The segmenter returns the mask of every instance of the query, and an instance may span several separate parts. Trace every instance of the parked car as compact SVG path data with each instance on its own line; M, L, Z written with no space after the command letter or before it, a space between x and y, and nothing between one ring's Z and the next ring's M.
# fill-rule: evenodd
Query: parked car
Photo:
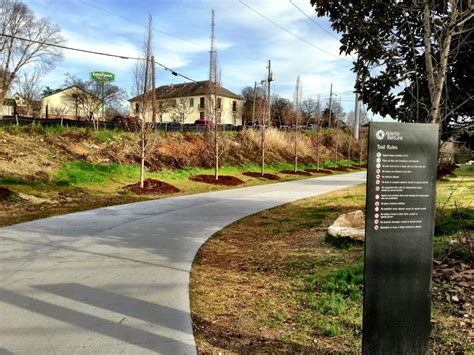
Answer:
M208 126L212 126L212 121L203 119L199 119L195 121L195 125Z

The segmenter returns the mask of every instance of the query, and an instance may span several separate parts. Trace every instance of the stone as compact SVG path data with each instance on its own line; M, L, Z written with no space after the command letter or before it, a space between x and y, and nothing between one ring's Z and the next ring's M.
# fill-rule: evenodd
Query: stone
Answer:
M365 213L361 210L355 211L340 215L333 223L328 230L328 234L334 237L339 238L347 238L358 241L365 241Z

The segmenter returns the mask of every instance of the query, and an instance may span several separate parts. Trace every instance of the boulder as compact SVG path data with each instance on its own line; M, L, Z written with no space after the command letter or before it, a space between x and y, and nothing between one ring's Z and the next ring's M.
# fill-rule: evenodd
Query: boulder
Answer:
M361 210L356 211L347 213L339 216L328 229L328 234L334 237L341 238L347 238L359 241L365 241L365 213Z

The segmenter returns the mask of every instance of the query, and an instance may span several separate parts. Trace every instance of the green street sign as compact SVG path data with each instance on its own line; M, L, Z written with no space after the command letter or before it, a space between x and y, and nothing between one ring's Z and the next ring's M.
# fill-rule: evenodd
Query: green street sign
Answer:
M95 71L90 73L90 78L93 80L100 82L110 82L115 80L115 74L110 72L102 71Z

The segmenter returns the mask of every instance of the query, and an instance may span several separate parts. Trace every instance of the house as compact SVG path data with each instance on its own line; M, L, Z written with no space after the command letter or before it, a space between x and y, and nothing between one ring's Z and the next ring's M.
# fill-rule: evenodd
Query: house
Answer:
M15 114L16 110L16 103L14 99L12 98L5 98L3 101L1 116L12 116Z
M16 92L13 96L13 100L15 101L16 112L15 113L21 116L28 116L39 117L41 111L41 107L42 103L38 100L34 100L23 97L20 93Z
M73 85L46 96L41 99L41 118L61 118L82 120L96 118L96 119L101 116L102 104L102 100L96 96L77 86Z
M193 123L197 120L211 120L215 108L220 124L242 125L242 108L243 98L223 87L217 87L217 95L211 94L214 85L210 85L210 81L201 81L197 82L176 84L161 86L155 89L155 95L157 102L157 113L156 122L166 122ZM130 99L129 98L131 115L140 116L142 112L142 102L143 94ZM151 104L147 108L145 116L147 121L152 121Z

